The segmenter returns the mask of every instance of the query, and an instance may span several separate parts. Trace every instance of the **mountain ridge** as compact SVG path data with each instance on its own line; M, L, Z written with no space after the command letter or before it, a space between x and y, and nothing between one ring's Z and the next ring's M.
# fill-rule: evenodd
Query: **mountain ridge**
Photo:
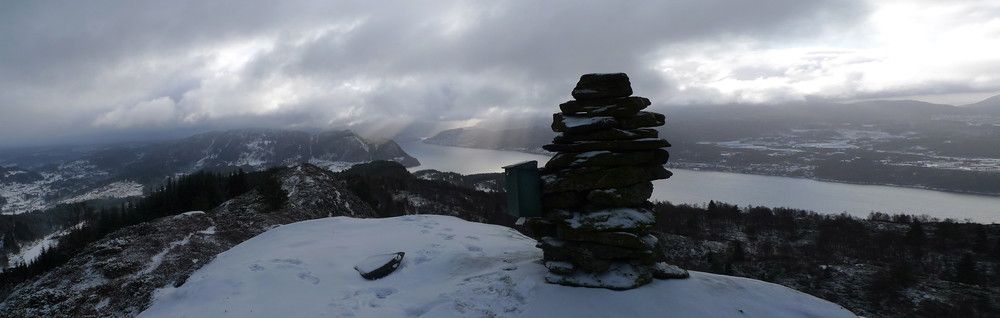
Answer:
M33 156L31 152L18 151L6 156L0 155L0 193L5 199L0 208L4 214L17 214L45 208L107 184L119 181L135 182L146 187L155 187L168 178L201 170L211 170L225 172L241 169L253 171L304 162L308 162L333 170L338 170L356 163L384 160L396 161L408 167L419 166L419 161L405 152L397 143L388 139L365 139L349 130L338 130L312 134L294 130L247 128L203 133L168 142L132 143L121 145L90 148L86 151L68 151L56 158L43 157L49 163L39 166L32 165ZM37 151L48 151L47 147Z
M1000 115L1000 95L996 95L975 103L968 104L960 106L963 108L972 109L977 111L986 112L995 115Z

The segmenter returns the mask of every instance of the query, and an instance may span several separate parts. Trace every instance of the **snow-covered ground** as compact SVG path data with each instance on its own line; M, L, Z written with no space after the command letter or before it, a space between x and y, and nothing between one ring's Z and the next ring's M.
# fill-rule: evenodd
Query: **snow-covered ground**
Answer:
M59 165L55 171L47 171L39 172L42 179L26 183L12 182L0 182L0 195L8 202L0 207L0 214L19 214L47 208L53 206L50 196L61 191L73 192L81 190L94 181L108 176L109 172L101 170L86 160L77 160Z
M91 190L84 194L63 200L59 203L73 203L96 199L111 198L122 198L134 196L141 196L143 193L143 185L140 184L134 181L117 181L101 187Z
M309 163L328 170L335 172L337 172L345 170L358 163L353 162L332 161L313 158L308 161Z
M359 219L339 217L300 222L272 229L225 252L196 272L180 287L167 286L156 292L154 304L139 317L576 317L856 317L851 313L835 304L777 285L748 279L694 272L689 279L657 281L633 290L619 291L551 285L544 282L545 269L540 263L541 251L535 247L536 241L504 227L467 222L453 217L429 215L414 215L385 219ZM353 267L370 256L401 251L406 253L399 270L384 278L372 281L364 280Z
M40 240L22 246L19 252L10 256L9 261L10 267L22 264L28 264L32 262L40 256L44 250L54 247L58 243L58 239L74 230L81 228L86 224L82 222L67 229L61 230L47 235Z

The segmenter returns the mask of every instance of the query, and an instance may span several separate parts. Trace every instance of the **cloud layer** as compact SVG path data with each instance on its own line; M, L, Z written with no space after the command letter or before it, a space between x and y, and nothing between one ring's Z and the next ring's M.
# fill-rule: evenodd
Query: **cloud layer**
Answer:
M833 100L883 96L999 91L1000 57L989 52L1000 52L1000 5L983 2L881 1L872 3L844 0L703 1L699 0L620 2L598 1L452 1L300 1L30 2L0 3L0 146L71 137L211 129L241 125L330 129L364 122L425 120L458 121L487 117L543 115L554 111L582 73L621 71L629 73L636 92L659 103L778 102L816 98Z

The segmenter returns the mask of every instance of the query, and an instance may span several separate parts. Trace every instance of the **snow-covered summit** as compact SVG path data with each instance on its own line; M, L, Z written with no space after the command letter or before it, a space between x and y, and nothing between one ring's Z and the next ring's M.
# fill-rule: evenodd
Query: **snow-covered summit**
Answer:
M164 287L156 292L154 304L139 317L549 317L857 317L838 305L777 285L749 279L694 272L689 279L656 281L635 290L617 291L546 284L543 277L547 270L540 264L541 251L535 247L536 241L505 227L468 222L448 216L413 215L386 219L361 219L338 217L300 222L275 228L230 249L196 272L180 287ZM372 281L362 278L353 266L370 256L399 251L407 253L397 271L384 278Z

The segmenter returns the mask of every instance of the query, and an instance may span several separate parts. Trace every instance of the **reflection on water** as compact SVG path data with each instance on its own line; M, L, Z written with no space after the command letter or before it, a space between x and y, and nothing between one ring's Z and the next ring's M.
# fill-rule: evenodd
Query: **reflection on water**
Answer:
M805 209L823 213L839 213L844 212L864 218L872 211L890 213L925 214L939 218L970 219L977 222L990 223L1000 223L1000 197L959 194L908 188L846 184L803 179L717 172L696 171L674 169L672 179L654 181L653 200L669 201L675 203L703 204L713 200L744 206L751 205ZM412 142L401 144L405 151L420 160L423 165L410 170L432 169L467 174L502 171L502 166L528 160L537 160L542 166L550 157L516 152L440 146Z
M926 214L934 217L961 220L970 219L976 222L987 223L1000 222L1000 197L962 194L907 188L826 182L804 179L718 172L673 169L674 175L670 179L654 181L654 191L653 198L678 203L699 204L714 200L742 206L751 205L774 207L786 207L811 210L822 213L838 213L845 212L860 217L866 217L872 211L889 213Z
M538 160L540 167L551 157L518 152L452 147L426 144L419 142L408 142L400 144L403 150L420 161L421 166L410 168L411 171L430 169L456 172L462 174L469 174L495 172L503 172L502 167L511 164L531 160Z

